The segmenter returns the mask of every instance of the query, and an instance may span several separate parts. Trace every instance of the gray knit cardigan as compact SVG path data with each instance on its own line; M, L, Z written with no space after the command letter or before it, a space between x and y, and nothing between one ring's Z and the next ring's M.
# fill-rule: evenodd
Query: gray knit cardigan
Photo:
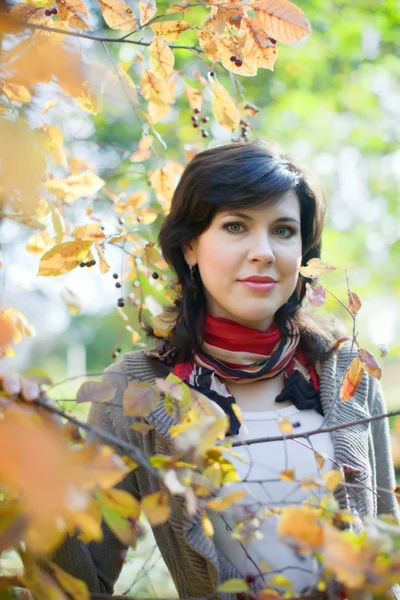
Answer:
M356 529L362 526L359 516L392 513L399 522L400 515L397 501L393 495L377 488L394 490L395 481L387 418L331 432L336 464L331 467L343 470L345 481L360 483L361 487L339 486L334 493L341 509L350 509L357 518L351 527ZM181 496L170 496L172 511L169 521L153 528L156 541L181 598L197 597L234 598L234 595L213 594L219 584L230 578L243 576L219 551L212 538L206 537L203 531L199 513L194 516L187 515ZM129 426L136 420L124 414L122 406L123 393L130 381L137 380L154 383L156 377L167 377L169 369L157 359L146 357L141 350L125 354L123 359L106 369L103 380L106 385L115 387L117 392L112 406L93 403L91 407L88 422L140 448L147 456L172 452L172 442L168 430L174 422L164 409L163 397L158 405L144 420L155 427L147 435L133 430ZM386 407L379 382L365 373L353 399L342 403L338 397L341 380L355 352L350 353L350 345L332 353L319 364L322 408L325 416L324 426L328 427L386 412ZM53 557L57 564L86 583L90 591L111 593L122 567L121 557L124 547L104 524L104 539L85 545L75 537L69 537ZM118 487L128 491L138 499L159 489L158 481L144 469L140 468L130 473ZM400 600L400 587L394 586L394 597Z

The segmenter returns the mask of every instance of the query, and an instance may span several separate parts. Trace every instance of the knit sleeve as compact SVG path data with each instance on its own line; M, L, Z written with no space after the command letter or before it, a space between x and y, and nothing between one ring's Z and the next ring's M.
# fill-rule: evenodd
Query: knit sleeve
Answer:
M394 469L390 437L390 432L388 418L382 418L372 422L372 434L376 465L377 487L393 491L396 486ZM371 416L387 413L387 409L381 385L379 381L374 378L370 377L370 398ZM388 492L384 492L378 489L377 492L377 514L390 513L400 522L400 513L397 500L393 493Z
M75 536L69 536L53 556L52 560L63 569L75 577L84 581L91 593L97 592L112 594L115 583L122 569L126 547L120 542L103 521L102 525L103 539L98 542L90 542L87 546ZM102 404L92 403L89 414L88 423L108 433L115 435L113 423L113 407ZM122 360L106 369L102 382L107 386L114 387L118 390L112 404L122 405L122 396L127 383ZM127 491L138 498L134 472L130 472L121 483L114 487Z

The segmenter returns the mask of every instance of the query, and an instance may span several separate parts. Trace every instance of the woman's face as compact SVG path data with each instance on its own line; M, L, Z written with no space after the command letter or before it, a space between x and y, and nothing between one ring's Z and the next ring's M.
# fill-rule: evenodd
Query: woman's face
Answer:
M206 296L208 313L213 316L227 318L254 329L265 330L270 326L277 311L290 297L295 289L298 279L302 256L302 244L300 228L300 206L296 192L290 191L282 195L276 203L268 207L225 210L215 215L208 229L184 248L185 259L189 265L198 265ZM271 278L276 282L244 282L243 280L255 276Z

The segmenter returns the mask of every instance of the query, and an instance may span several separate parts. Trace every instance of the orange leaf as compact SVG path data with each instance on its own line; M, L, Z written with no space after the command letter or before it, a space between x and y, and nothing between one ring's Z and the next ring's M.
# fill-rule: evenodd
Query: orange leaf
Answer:
M359 357L355 357L351 362L346 373L342 386L340 390L340 399L343 401L347 401L353 398L358 386L361 381L362 377L364 371Z
M43 255L40 261L38 275L47 276L57 276L70 271L79 265L82 261L86 260L90 251L93 241L72 241L56 245Z
M84 18L89 16L89 12L87 8L81 0L55 0L58 8L59 14L62 20L67 22L70 28L83 29L90 29L90 27Z
M150 25L151 28L155 34L167 41L174 41L178 39L182 33L191 27L190 24L182 20L177 20L175 21L167 21L154 23Z
M157 10L156 4L155 0L140 0L139 3L140 18L140 22L142 26L146 23L153 17Z
M156 526L167 521L171 512L171 508L168 501L168 497L166 493L162 491L157 492L143 497L142 502L142 509L152 526Z
M126 415L137 417L143 417L147 415L158 406L160 399L159 390L154 386L144 382L138 381L131 381L128 385L124 393L123 402L124 411Z
M362 368L369 374L373 377L379 380L381 377L382 372L376 359L367 350L363 349L359 349L358 352L359 360L360 358Z
M136 17L130 6L123 0L99 0L99 5L105 21L110 28L125 31L135 31L138 27Z
M351 314L354 315L358 312L362 305L359 297L356 293L347 291L348 297L348 307Z
M290 44L298 40L302 40L311 34L311 27L302 10L293 3L288 0L259 0L251 4L251 9L256 12L256 18L260 25L271 37L280 42Z

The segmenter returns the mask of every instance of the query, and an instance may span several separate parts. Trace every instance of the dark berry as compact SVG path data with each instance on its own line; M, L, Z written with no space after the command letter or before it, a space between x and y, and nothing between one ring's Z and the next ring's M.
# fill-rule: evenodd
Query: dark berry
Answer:
M207 123L209 121L209 117L206 116L201 119L203 123Z
M103 227L105 226L101 226L100 229L102 231L104 231L105 228Z
M269 37L269 41L273 44L275 45L277 43L275 39L271 37Z
M209 133L207 131L203 130L202 131L202 137L205 138L209 137Z
M181 300L179 299L175 299L174 301L174 305L176 306L180 306L181 304Z
M232 62L236 62L237 58L237 57L233 55L233 56L230 57L230 61Z
M116 359L117 358L117 354L115 353L116 352L112 353L112 359Z
M124 307L125 303L123 298L119 298L117 303L119 307Z
M237 59L235 62L235 64L237 67L241 67L243 63L243 62L241 59Z
M201 111L197 108L193 109L193 111L194 114L199 114L200 112Z
M198 118L197 116L191 116L191 120L194 122L197 122Z
M119 346L118 349L117 347L115 351L118 353L122 352L121 351L121 349Z
M118 279L119 275L116 273L115 273L111 276L115 279Z
M58 11L56 7L55 7L53 8L52 9L52 14L57 15L58 13Z
M245 579L246 583L253 583L255 580L255 576L251 574L247 574L249 575L246 575Z
M121 217L118 218L118 223L122 225L123 225L125 221L123 221L125 220Z
M86 266L86 263L85 262L81 262L79 266L82 268Z
M45 12L45 16L49 17L53 14L51 9L46 9Z
M248 123L242 120L241 119L240 123L243 127L247 127L249 126Z
M193 122L193 127L195 128L199 127L199 126L198 122Z
M92 260L86 263L88 267L94 266L96 264L96 260L94 259L92 259Z
M115 284L116 289L117 288L121 288L121 284L122 283L118 282L116 283Z
M139 214L137 217L137 221L140 222L142 221L142 218Z
M153 279L157 279L159 278L159 274L155 272L152 273L152 277Z

